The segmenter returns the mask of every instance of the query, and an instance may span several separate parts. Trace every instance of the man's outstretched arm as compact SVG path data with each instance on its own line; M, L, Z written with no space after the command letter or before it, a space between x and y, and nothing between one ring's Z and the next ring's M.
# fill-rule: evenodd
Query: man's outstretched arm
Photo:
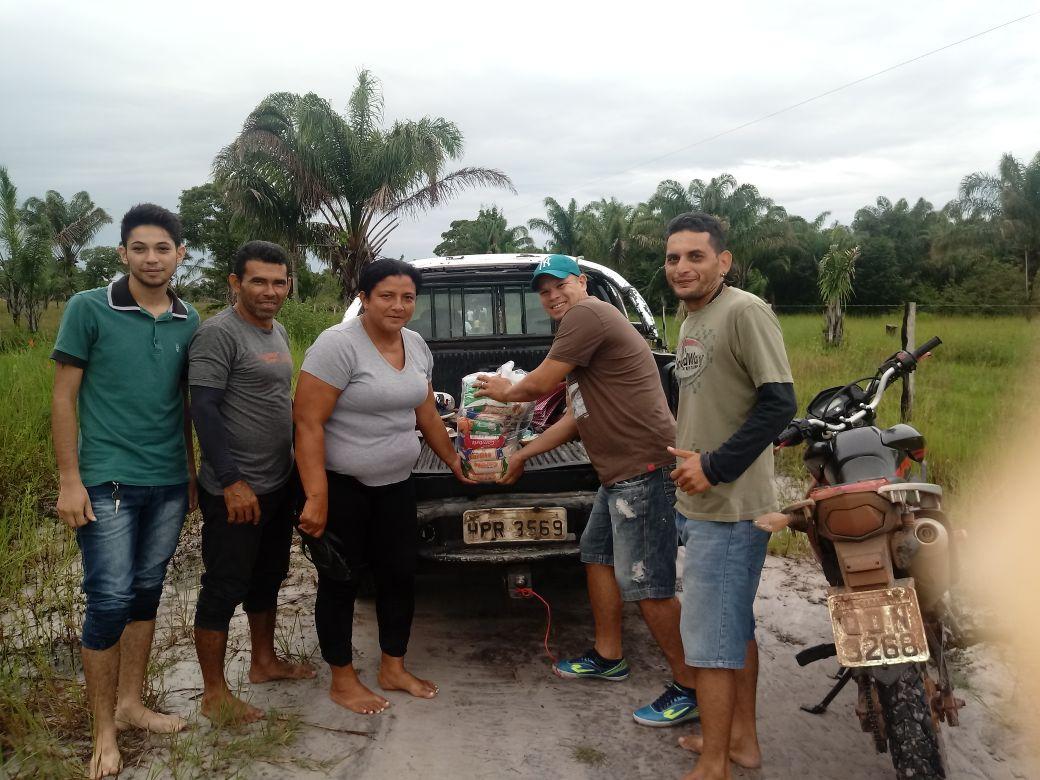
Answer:
M485 374L478 376L476 397L488 397L501 402L523 402L536 400L546 395L558 386L574 368L573 364L546 358L539 366L521 380L515 383L501 376Z

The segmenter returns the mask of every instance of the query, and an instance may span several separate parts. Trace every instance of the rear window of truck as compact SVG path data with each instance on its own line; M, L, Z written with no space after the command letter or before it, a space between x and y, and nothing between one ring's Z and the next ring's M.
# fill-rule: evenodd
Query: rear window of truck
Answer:
M552 322L541 306L538 295L527 287L519 285L451 286L423 288L417 296L415 312L408 326L428 340L448 340L523 335L552 335Z

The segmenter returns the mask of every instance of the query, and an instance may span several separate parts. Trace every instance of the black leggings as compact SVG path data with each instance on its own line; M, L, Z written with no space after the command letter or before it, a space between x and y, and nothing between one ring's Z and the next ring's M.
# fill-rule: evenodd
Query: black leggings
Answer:
M412 479L384 486L367 486L349 476L327 471L328 487L328 530L335 534L342 543L341 551L352 570L359 575L368 568L374 577L380 649L389 656L403 657L406 653L414 611L414 578L417 550L416 500ZM332 666L346 666L352 662L351 643L354 606L359 584L356 578L346 582L329 579L319 572L315 613L316 628L323 659Z

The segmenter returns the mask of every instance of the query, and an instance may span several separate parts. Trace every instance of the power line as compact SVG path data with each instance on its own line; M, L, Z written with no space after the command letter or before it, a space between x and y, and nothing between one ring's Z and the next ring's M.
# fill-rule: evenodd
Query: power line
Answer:
M1039 10L1002 23L895 64L865 76L861 77L774 111L705 137L684 146L636 164L626 169L587 181L576 187L575 192L588 186L623 174L633 172L641 168L680 153L708 143L756 124L796 109L844 90L957 46L1038 15Z

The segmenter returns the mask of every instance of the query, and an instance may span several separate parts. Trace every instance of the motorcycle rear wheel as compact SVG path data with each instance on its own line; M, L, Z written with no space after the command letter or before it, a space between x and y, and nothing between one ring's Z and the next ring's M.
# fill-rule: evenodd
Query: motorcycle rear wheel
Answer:
M897 778L947 778L946 764L942 738L928 701L921 668L917 665L909 666L897 681L888 687L877 682L877 691L887 730L889 749Z

